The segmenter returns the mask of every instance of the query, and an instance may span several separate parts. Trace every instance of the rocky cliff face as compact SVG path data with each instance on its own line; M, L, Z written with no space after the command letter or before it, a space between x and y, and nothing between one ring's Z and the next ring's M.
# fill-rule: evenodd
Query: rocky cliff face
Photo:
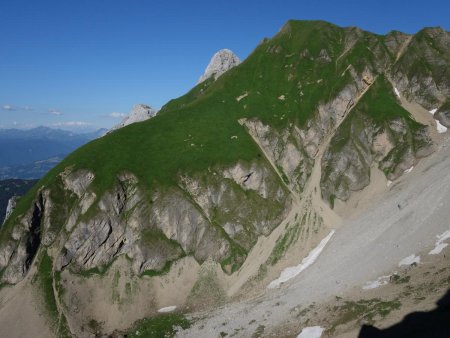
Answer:
M331 144L327 149L322 159L322 171L321 188L323 198L333 204L335 198L345 201L350 197L351 192L360 190L370 184L370 169L374 165L381 169L389 180L395 180L406 170L413 166L419 158L429 155L433 150L428 128L408 118L405 111L399 110L394 113L394 109L400 105L392 96L390 100L384 100L380 94L384 91L392 91L392 87L384 78L380 78L358 103L353 108L351 112L337 130L331 140ZM377 112L372 112L368 105L384 101L385 118L380 119Z
M48 203L48 190L39 192L37 198L31 207L16 226L12 229L8 229L10 232L2 244L2 248L0 252L0 266L3 270L2 281L7 283L14 284L22 280L28 271L41 244L41 234L44 215L47 210Z
M409 99L417 102L429 110L439 108L446 100L450 94L450 84L448 80L450 76L448 65L450 58L449 54L450 48L450 34L441 28L425 28L409 39L408 45L397 62L393 65L391 73L394 81L400 93Z
M212 77L216 79L226 72L230 69L240 64L241 62L239 58L229 49L223 49L214 54L203 75L199 78L198 84Z
M178 188L168 190L163 188L153 191L149 197L142 189L137 178L131 172L118 175L114 188L97 197L90 187L95 175L87 170L71 171L67 170L60 175L58 186L58 199L69 203L65 209L52 200L52 195L49 190L41 190L34 204L21 219L19 226L14 227L11 238L0 247L0 267L8 266L2 278L3 282L14 283L22 279L35 255L40 243L58 248L59 253L56 258L57 272L69 267L76 272L85 271L110 264L117 257L124 254L132 259L134 272L140 274L146 271L161 271L168 263L190 254L200 263L209 258L222 263L225 270L231 272L242 263L248 250L253 246L259 235L267 235L283 218L289 208L289 196L278 179L268 167L261 163L254 162L248 165L241 163L229 168L216 169L209 174L196 177L181 176ZM53 230L62 225L60 231ZM58 208L58 216L54 211Z
M133 108L129 114L129 115L124 118L119 124L112 128L112 130L116 130L124 127L131 124L144 121L149 119L153 117L157 114L157 110L156 110L145 104L138 104L133 107Z

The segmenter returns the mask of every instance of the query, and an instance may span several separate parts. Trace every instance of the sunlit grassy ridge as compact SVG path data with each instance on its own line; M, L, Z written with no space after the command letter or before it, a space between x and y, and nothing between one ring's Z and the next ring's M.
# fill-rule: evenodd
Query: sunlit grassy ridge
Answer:
M178 174L200 172L210 167L227 165L240 161L248 161L258 158L260 151L238 122L240 118L256 118L279 129L291 122L303 126L315 114L318 104L326 102L333 97L351 80L348 74L341 76L350 61L372 62L373 56L367 49L355 47L336 63L336 59L344 51L346 30L324 22L308 21L302 22L291 21L272 39L263 41L241 65L231 70L214 82L208 81L197 86L184 96L168 103L155 118L143 123L134 124L94 141L71 154L60 165L57 171L72 165L78 168L88 168L96 173L94 187L101 191L111 187L118 172L126 170L134 173L149 188L155 183L166 185L175 184ZM367 40L378 39L364 32L362 44ZM247 95L238 101L238 96Z

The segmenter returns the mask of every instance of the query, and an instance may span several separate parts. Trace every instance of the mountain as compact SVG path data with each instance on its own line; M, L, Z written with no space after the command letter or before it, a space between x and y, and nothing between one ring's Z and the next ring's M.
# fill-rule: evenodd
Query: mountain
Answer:
M382 36L353 27L342 28L323 21L288 21L274 38L264 39L243 62L221 74L213 72L184 96L168 102L152 119L128 125L82 146L64 159L24 196L0 232L0 275L7 294L31 289L41 293L50 319L41 329L74 336L125 334L140 335L167 321L173 335L173 326L185 329L180 336L211 336L211 332L247 336L284 332L283 325L298 330L298 318L312 314L330 313L334 321L329 333L364 311L359 318L373 322L402 307L398 300L381 301L374 292L369 300L356 299L364 283L382 276L389 279L405 265L411 269L421 262L415 255L432 247L438 234L444 242L449 224L445 215L450 187L450 177L446 174L448 133L439 126L445 124L450 96L450 34L440 28L426 28L413 35L394 31ZM354 303L338 302L340 295L352 295ZM417 275L435 275L424 266L417 269ZM163 317L155 316L178 308L181 312ZM25 291L15 301L28 304ZM435 266L443 266L439 256L431 257ZM414 272L403 270L399 279ZM30 307L23 313L35 314ZM339 311L328 310L339 304Z
M203 75L199 78L198 84L203 82L206 80L211 78L216 79L229 70L234 67L241 63L240 59L229 49L222 49L213 55Z
M133 107L133 108L129 114L117 125L112 128L112 130L116 130L124 127L131 124L144 121L153 117L157 114L158 111L145 104L138 104Z
M101 136L106 130L102 129L92 132L79 134L63 130L44 127L38 127L36 128L27 130L9 129L0 129L0 175L3 179L10 178L41 178L55 163L54 159L57 158L61 159L66 155L82 145L92 140Z
M38 181L36 180L7 179L9 180L0 180L0 224L2 224L7 210L8 203L12 197L17 196L22 196Z

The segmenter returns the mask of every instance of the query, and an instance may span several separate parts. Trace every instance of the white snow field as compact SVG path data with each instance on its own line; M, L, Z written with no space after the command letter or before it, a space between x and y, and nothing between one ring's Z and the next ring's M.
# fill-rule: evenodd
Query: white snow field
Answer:
M302 332L296 337L299 338L320 338L324 330L325 329L319 326L314 326L312 327L307 327L303 329L302 328Z
M447 127L446 127L439 122L441 121L436 120L436 126L438 133L443 133L447 132Z
M411 172L414 168L414 166L411 166L411 167L405 170L404 173L407 174Z
M420 256L415 256L417 255L413 254L403 259L399 262L398 266L409 266L415 263L415 264L419 264L420 262Z
M374 289L384 285L388 284L390 279L391 275L386 275L388 276L382 276L377 278L376 280L367 282L362 288L362 289L367 290Z
M158 310L157 312L160 313L166 313L173 312L176 308L176 306L167 306L169 307L164 307Z
M298 265L293 267L289 267L283 270L279 278L271 282L268 286L268 289L277 288L283 283L295 277L315 262L324 248L335 232L333 229L319 244L319 245L310 252L307 257L303 258L302 262Z
M450 238L450 230L448 230L446 231L440 235L436 236L437 238L434 249L429 252L429 255L435 255L440 254L443 249L448 246L448 243L445 243L443 242Z

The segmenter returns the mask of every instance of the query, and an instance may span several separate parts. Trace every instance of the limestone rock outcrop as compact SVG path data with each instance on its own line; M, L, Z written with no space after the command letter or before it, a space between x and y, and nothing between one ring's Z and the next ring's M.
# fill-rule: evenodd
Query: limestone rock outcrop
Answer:
M240 64L241 62L239 58L229 49L223 49L215 53L207 67L203 75L199 78L198 84L212 77L216 79L226 72L230 69Z
M10 216L14 210L16 206L17 202L19 198L19 196L13 196L8 200L7 209L6 207L5 217L3 223L4 224Z
M144 121L156 116L156 115L158 111L154 109L148 105L144 104L136 104L132 109L128 116L127 116L117 125L113 127L111 131L119 129L131 124Z

